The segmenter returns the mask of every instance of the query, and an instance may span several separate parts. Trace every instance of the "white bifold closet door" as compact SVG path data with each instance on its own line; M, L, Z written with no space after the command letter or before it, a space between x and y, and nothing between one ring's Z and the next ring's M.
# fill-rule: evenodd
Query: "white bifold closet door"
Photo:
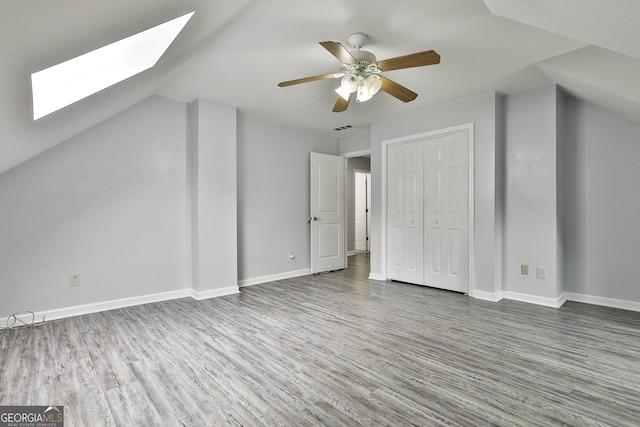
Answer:
M462 132L425 140L425 241L424 284L430 286L463 292L469 292L469 191L468 132Z
M387 275L389 279L463 292L469 292L469 181L468 132L459 132L417 141L388 146L387 157L387 196L388 222Z
M414 283L423 283L423 243L424 193L423 189L424 181L424 145L422 141L418 141L389 146L388 151L387 187L389 192L388 203L388 232L389 258L387 275L390 279Z

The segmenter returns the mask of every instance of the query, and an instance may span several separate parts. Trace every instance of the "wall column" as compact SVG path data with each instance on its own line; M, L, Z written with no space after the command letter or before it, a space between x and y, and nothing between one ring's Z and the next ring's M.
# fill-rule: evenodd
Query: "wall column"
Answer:
M189 138L189 169L191 204L191 239L192 279L193 297L197 299L215 297L239 292L237 274L237 170L236 153L237 131L237 112L235 108L199 99L191 103L191 134Z

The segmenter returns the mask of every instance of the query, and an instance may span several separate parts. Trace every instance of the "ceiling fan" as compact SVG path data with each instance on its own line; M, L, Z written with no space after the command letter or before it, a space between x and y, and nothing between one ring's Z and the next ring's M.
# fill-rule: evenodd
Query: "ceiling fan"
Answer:
M431 65L440 63L440 55L432 50L407 55L379 61L372 53L361 49L369 38L365 33L355 33L348 37L349 44L353 47L354 51L348 51L340 42L327 41L319 43L342 63L342 70L337 73L331 73L297 79L279 83L278 87L283 87L320 80L341 78L341 85L335 91L339 95L332 112L341 112L346 110L352 98L356 96L356 102L364 102L372 98L377 92L381 90L404 102L409 102L415 99L418 95L407 88L383 76L382 72Z

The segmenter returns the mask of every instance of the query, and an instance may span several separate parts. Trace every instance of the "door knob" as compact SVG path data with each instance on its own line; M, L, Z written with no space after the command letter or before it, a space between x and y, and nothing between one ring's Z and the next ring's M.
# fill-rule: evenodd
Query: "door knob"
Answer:
M436 218L434 222L437 224L439 223L439 220L437 219Z
M317 219L319 218L314 216L313 219L315 221L319 220Z

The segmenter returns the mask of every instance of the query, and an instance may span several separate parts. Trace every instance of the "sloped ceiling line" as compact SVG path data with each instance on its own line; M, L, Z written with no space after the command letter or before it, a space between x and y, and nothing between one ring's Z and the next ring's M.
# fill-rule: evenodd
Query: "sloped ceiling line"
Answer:
M560 84L575 95L614 110L640 124L640 98L635 77L640 69L640 3L635 0L617 0L615 9L605 0L577 0L399 0L377 4L373 9L369 0L323 0L322 5L296 0L186 0L182 2L159 2L155 0L66 0L62 2L5 1L0 10L0 169L1 173L155 94L184 102L199 98L234 106L245 114L298 128L337 135L333 129L349 122L356 129L380 120L487 92L513 93L552 83ZM68 58L77 55L78 45L92 35L102 40L111 29L148 28L149 21L160 22L196 9L197 13L158 66L34 123L31 116L28 74L52 64L34 64L34 59L51 52ZM347 45L348 34L359 31L371 35L367 49L382 59L432 49L442 56L438 66L393 71L389 77L419 94L411 103L403 103L390 96L380 96L338 114L330 112L335 102L335 82L330 80L310 83L286 90L276 87L279 81L339 70L336 60L319 46L318 41L333 40Z

